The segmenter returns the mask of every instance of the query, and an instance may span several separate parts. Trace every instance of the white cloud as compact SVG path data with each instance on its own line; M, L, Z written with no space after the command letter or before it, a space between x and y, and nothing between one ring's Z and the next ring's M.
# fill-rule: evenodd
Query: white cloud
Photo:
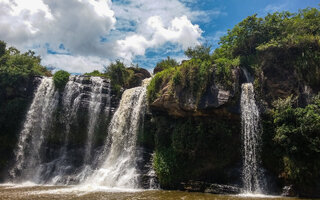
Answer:
M147 25L146 29L150 30L149 34L144 35L142 34L135 34L127 37L123 40L119 40L118 42L120 50L119 51L121 57L130 60L137 55L143 55L148 47L149 48L159 47L167 42L174 43L180 45L184 49L199 44L199 40L201 37L202 30L200 29L198 25L193 25L189 19L185 16L177 17L173 19L168 27L165 27L161 17L159 16L151 16L147 21Z
M107 66L110 62L109 60L94 56L82 56L62 55L57 55L49 54L44 57L43 57L42 61L44 65L49 66L55 67L58 66L60 70L61 69L74 73L77 73L90 72L94 70L98 70L103 71L103 66Z
M0 0L0 39L5 41L9 44L23 50L31 49L35 51L43 58L43 64L67 70L71 72L87 72L93 69L101 69L101 65L118 58L123 59L130 63L137 55L144 55L148 48L161 48L161 46L169 42L175 44L181 49L198 44L201 38L202 30L196 25L191 22L198 19L206 15L204 12L192 10L185 5L194 1L164 0L160 1L140 0L134 0L118 1L112 4L111 0L27 0Z
M20 48L29 48L35 45L42 45L49 43L52 49L57 50L60 44L64 44L64 46L74 54L79 55L97 55L102 56L110 53L110 46L100 44L100 37L109 33L114 27L116 20L114 16L114 12L110 9L111 4L110 0L106 1L102 0L97 1L93 0L70 0L66 1L56 0L17 0L13 1L6 0L0 3L1 18L0 23L0 38Z

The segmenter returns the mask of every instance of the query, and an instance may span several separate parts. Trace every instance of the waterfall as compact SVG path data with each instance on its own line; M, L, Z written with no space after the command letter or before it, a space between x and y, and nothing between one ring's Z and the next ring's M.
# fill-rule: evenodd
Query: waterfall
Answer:
M88 179L86 183L100 185L110 187L139 188L139 184L138 181L139 175L136 168L136 160L137 156L136 145L138 131L140 123L144 116L146 104L146 86L150 79L145 79L143 86L125 90L121 99L120 104L111 121L108 130L108 135L107 137L104 152L99 156L103 161L101 167L93 173L93 175Z
M53 82L52 78L44 77L41 82L36 91L34 96L33 101L27 113L26 117L19 139L17 148L15 152L15 163L14 167L10 171L10 175L14 178L18 176L23 179L38 182L40 178L41 151L41 147L46 136L46 132L50 127L50 123L52 119L52 115L56 108L58 104L58 100L59 96L57 91L55 91Z
M10 171L11 178L15 181L31 181L35 183L66 184L74 184L83 180L84 176L84 169L90 167L93 156L93 151L97 147L93 138L103 130L107 120L110 107L110 85L108 80L98 77L76 76L70 76L69 80L65 87L63 93L55 90L52 78L43 77L35 93L33 101L28 112L21 132L16 151L16 163ZM75 142L74 140L79 138L84 138Z
M61 119L63 120L62 124L64 124L65 128L62 145L55 159L42 165L42 179L53 184L64 183L68 183L69 176L66 176L68 170L72 167L72 163L68 162L68 150L69 136L71 128L71 124L76 120L77 115L80 105L82 97L82 93L84 86L82 83L84 77L75 76L71 76L68 82L65 87L62 97L62 111L63 115Z
M103 86L103 79L102 79L98 77L93 77L91 78L92 82L92 86L93 85L90 97L90 101L88 110L89 116L88 132L87 136L87 140L85 148L85 154L84 161L86 164L90 162L92 147L94 132L96 127L99 114L101 110L103 92L102 94Z
M243 150L243 172L242 176L244 187L244 191L247 193L262 193L262 182L261 184L262 174L259 168L259 152L260 140L259 121L260 117L258 108L256 104L255 99L254 89L252 83L242 83L241 104L241 110L242 128Z

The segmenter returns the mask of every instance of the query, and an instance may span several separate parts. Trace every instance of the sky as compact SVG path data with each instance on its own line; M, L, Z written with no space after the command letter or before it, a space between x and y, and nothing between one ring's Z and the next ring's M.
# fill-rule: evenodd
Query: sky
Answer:
M261 17L277 11L287 11L294 12L307 7L319 7L319 0L160 0L154 1L148 0L23 0L0 0L0 39L6 42L8 46L13 46L22 51L32 50L41 56L43 65L55 70L63 69L72 73L83 73L97 70L101 71L112 62L119 59L129 66L132 62L151 71L155 67L156 63L169 56L179 61L186 59L183 52L188 48L204 43L211 45L213 49L218 47L219 38L235 25L245 18L256 13Z

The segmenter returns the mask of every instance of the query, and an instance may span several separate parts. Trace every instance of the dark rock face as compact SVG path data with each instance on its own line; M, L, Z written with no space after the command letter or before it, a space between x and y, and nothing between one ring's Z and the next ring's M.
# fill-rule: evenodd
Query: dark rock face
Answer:
M127 88L131 88L140 86L142 84L142 80L147 79L145 78L150 78L151 76L149 72L145 69L141 68L129 67L128 69L133 71L134 72L133 77L130 78Z
M217 184L213 184L200 181L189 181L186 183L181 183L181 190L185 190L191 192L202 192L216 194L239 194L241 193L241 189L237 187L233 186Z

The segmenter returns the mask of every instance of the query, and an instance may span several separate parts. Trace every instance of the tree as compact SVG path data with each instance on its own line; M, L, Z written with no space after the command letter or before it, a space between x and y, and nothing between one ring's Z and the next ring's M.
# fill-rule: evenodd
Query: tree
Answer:
M60 70L58 71L54 74L53 79L55 86L57 89L62 90L65 86L69 79L70 74L67 72L63 70Z
M106 73L110 78L113 85L117 85L124 86L129 75L129 73L127 72L125 64L119 60L115 60L117 61L115 63L111 63L106 69Z
M168 56L167 59L161 60L161 61L157 63L156 68L155 66L154 71L153 73L155 74L166 69L171 68L177 66L178 66L178 62L174 59L173 59Z
M0 57L1 57L5 54L6 50L6 43L5 42L0 40Z
M206 60L210 59L210 56L211 46L207 45L198 45L192 48L190 46L185 52L185 54L188 58L192 59L193 58L195 59Z

